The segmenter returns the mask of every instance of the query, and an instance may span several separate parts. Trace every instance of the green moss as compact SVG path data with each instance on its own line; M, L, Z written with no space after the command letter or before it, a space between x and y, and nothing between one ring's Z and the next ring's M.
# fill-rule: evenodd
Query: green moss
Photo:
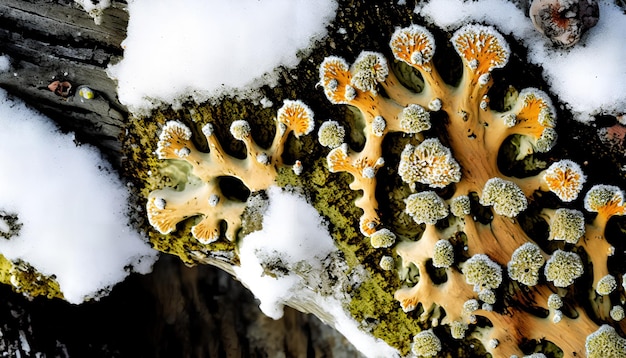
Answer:
M0 255L0 280L3 284L10 285L14 291L21 293L28 297L33 297L44 296L48 298L63 298L58 282L52 277L44 275L37 271L32 266L25 262L21 261L13 262Z
M407 355L410 351L413 336L423 329L418 325L418 320L403 312L398 303L393 297L393 293L398 287L398 283L395 273L387 273L379 272L370 279L362 284L352 295L353 299L349 307L350 312L354 319L362 324L374 336L383 340L400 351L401 355Z

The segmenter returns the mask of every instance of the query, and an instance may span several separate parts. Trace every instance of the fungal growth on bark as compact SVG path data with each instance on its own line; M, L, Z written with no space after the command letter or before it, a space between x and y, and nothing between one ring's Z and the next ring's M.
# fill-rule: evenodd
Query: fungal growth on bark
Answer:
M270 147L266 149L256 144L252 138L252 128L246 120L235 120L230 127L230 133L236 139L244 143L248 155L243 159L233 157L224 150L215 135L212 124L208 123L203 126L201 131L209 146L209 153L198 150L192 139L192 129L178 121L168 121L162 129L156 153L159 159L184 162L191 166L189 178L182 188L163 188L150 193L147 204L147 211L150 224L162 234L167 234L175 230L178 223L191 217L199 216L200 220L191 229L194 238L206 245L219 239L222 234L230 241L234 240L237 232L241 226L241 217L246 207L246 203L229 199L222 191L219 180L224 177L233 177L238 179L252 192L268 189L275 181L279 170L284 164L282 158L284 147L290 133L297 137L310 133L313 129L313 113L303 102L287 100L277 113L275 135ZM222 221L226 222L226 232L220 233L220 226ZM299 161L292 166L295 172L300 170Z
M462 61L462 76L456 84L445 83L433 62L436 47L434 36L424 27L412 25L395 31L389 41L394 60L402 66L412 66L419 91L409 90L391 69L390 63L381 53L363 52L351 66L344 58L329 56L320 65L320 81L329 102L356 107L361 123L352 123L353 128L363 128L364 146L358 152L343 143L328 153L328 169L332 172L346 171L354 177L349 189L359 192L355 205L362 210L360 230L377 250L384 250L385 255L396 254L401 262L398 276L406 282L394 292L401 309L428 329L413 335L412 351L419 356L435 356L441 348L438 344L445 334L455 339L470 337L480 340L488 353L498 357L524 356L523 345L531 340L552 342L565 356L603 356L605 351L624 358L621 316L624 293L622 272L609 272L607 261L615 250L604 237L609 217L626 213L622 190L616 187L598 184L587 191L584 201L588 216L570 207L583 191L586 177L577 163L567 159L555 160L544 171L524 177L505 175L499 166L498 155L511 137L517 138L516 160L551 150L557 141L556 112L548 95L535 87L514 92L509 104L498 110L491 108L489 92L494 82L492 72L507 65L510 53L506 40L492 28L478 25L466 25L455 32L450 41ZM404 233L390 236L392 225L381 215L376 195L378 170L384 165L383 141L387 135L395 132L405 133L409 141L399 159L399 166L393 169L412 193L404 199L405 214L422 228L413 235ZM533 205L537 195L547 196L560 205L538 209L549 228L547 240L526 232L519 218ZM591 283L584 303L573 296L579 282L583 284ZM432 134L432 127L443 129ZM417 275L406 274L416 269Z

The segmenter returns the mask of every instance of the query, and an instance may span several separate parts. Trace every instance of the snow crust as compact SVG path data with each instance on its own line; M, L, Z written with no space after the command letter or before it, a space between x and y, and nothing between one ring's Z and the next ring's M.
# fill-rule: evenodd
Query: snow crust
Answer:
M0 254L11 260L22 259L44 274L55 275L66 300L73 303L83 302L87 298L97 298L102 290L106 290L126 277L130 270L142 273L148 273L157 256L139 234L128 226L127 209L128 192L95 148L85 145L76 147L72 135L60 133L50 120L19 101L9 98L5 91L0 90L0 166L2 170L0 177L0 211L9 214L16 214L23 225L17 235L8 239L0 238Z
M8 56L0 55L0 73L8 71L10 68L11 64L10 60Z
M279 188L273 187L268 190L269 205L263 216L263 229L245 236L239 246L241 266L234 268L237 277L261 301L260 308L265 314L274 319L282 318L284 303L308 303L306 307L317 306L325 312L320 316L332 317L333 322L326 322L332 325L341 333L362 353L371 357L396 357L399 353L383 341L375 338L359 329L359 325L348 313L344 307L349 301L349 297L344 291L343 285L338 284L333 288L334 292L322 293L323 281L311 285L311 281L319 280L329 268L324 262L328 262L330 257L338 251L318 212L301 196L283 191ZM280 273L284 270L270 271L274 265L289 269L287 273ZM365 279L366 273L360 273L356 276L361 280Z
M551 91L574 113L574 118L583 122L593 121L593 115L602 114L618 115L626 112L626 52L624 37L626 33L626 16L620 8L608 0L600 0L600 19L597 25L588 31L577 45L569 49L556 48L544 37L535 30L530 20L523 11L510 2L499 0L485 0L474 2L468 2L461 0L439 0L417 5L415 12L425 17L427 21L447 30L451 31L466 23L479 22L496 26L502 33L511 35L528 47L528 61L542 67Z
M123 60L109 69L110 76L118 80L118 92L120 100L134 113L144 113L156 107L162 102L176 105L191 96L199 102L237 90L256 88L266 84L274 85L278 77L276 70L279 66L294 68L299 62L297 52L308 48L312 43L326 34L326 25L334 18L337 5L334 0L275 0L269 1L247 0L233 1L211 0L134 0L129 2L128 8L130 16L127 39L122 43L125 50Z

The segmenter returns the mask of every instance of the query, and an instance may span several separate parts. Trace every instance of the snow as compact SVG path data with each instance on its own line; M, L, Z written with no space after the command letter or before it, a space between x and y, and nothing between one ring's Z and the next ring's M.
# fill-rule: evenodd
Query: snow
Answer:
M110 76L117 79L119 99L133 112L145 114L162 102L177 105L191 96L199 102L238 90L253 89L266 84L275 85L278 78L277 67L282 66L293 69L299 62L298 51L309 49L313 42L326 34L326 25L334 18L337 5L334 0L277 0L269 1L247 0L233 1L211 0L181 0L174 2L167 0L135 0L128 3L130 17L127 37L123 43L125 49L122 61L109 69Z
M10 68L10 60L8 56L6 56L0 55L0 73L8 71Z
M103 290L108 289L125 278L129 273L128 267L137 272L148 273L156 257L156 252L150 248L140 235L128 226L127 209L128 192L95 148L85 145L78 147L74 144L72 135L60 133L50 120L0 90L0 165L2 172L0 179L0 211L16 215L23 225L19 233L8 240L0 238L0 254L11 260L23 259L44 275L55 275L65 298L71 303L79 303L88 298L97 298Z
M496 26L502 32L513 36L528 48L528 61L541 66L552 93L556 94L573 113L575 119L584 122L591 122L594 115L600 114L619 115L626 112L626 57L626 46L623 41L626 30L626 16L619 7L607 0L600 0L600 19L597 25L586 33L578 44L570 49L555 48L548 40L536 31L522 10L509 2L500 0L486 0L475 2L466 2L462 0L438 0L418 5L415 10L428 21L442 28L451 31L469 22L479 22Z
M398 352L383 341L373 337L359 329L359 324L349 315L343 304L349 303L349 296L342 290L343 284L336 284L332 293L322 295L319 288L323 283L310 284L307 280L314 280L324 276L322 271L329 269L322 264L334 253L338 251L319 214L303 197L273 187L268 190L269 205L263 216L263 229L245 236L239 246L241 267L234 267L238 279L261 301L260 308L265 314L274 319L280 319L283 314L283 305L288 302L292 304L306 303L308 307L315 306L324 310L323 316L332 317L334 327L348 339L360 351L368 357L398 357ZM287 273L276 274L271 269L273 265L289 269ZM358 272L357 276L362 280L366 274Z
M102 20L101 16L103 11L107 8L111 6L111 0L74 0L77 4L83 8L94 20L95 24L100 25Z

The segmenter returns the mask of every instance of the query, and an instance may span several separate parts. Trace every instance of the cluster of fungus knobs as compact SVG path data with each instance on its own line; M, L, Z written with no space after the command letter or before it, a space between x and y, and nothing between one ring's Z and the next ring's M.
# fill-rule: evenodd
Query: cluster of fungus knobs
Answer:
M347 172L354 178L348 189L361 192L355 204L362 212L358 228L374 248L386 251L379 265L384 270L413 266L420 273L417 284L400 287L393 293L400 308L408 313L421 306L422 314L417 318L431 327L413 335L412 353L426 357L436 356L442 350L442 333L455 340L475 336L494 357L524 357L520 344L529 340L550 340L567 356L626 357L626 340L620 336L624 326L624 274L609 271L607 260L615 251L604 235L609 218L626 213L623 192L616 186L604 185L585 186L586 177L578 164L568 158L553 162L538 174L522 178L504 175L498 165L498 151L512 135L519 140L518 158L551 150L557 140L556 113L549 96L536 88L523 89L510 98L501 112L491 108L488 93L493 83L492 70L506 66L510 52L506 40L493 28L469 24L456 31L450 41L463 62L463 74L454 86L444 81L433 64L435 40L426 28L414 24L394 31L389 44L395 60L419 73L421 92L404 87L382 54L364 50L351 65L344 58L327 56L320 65L320 83L330 103L354 106L360 113L359 124L365 139L362 150L356 152L345 142L346 130L338 120L323 121L317 132L319 143L328 148L327 167L330 172ZM211 152L205 153L193 146L191 129L176 120L165 124L156 151L160 159L188 161L197 180L180 191L168 187L150 193L147 209L150 222L163 235L176 229L176 224L192 216L202 218L192 229L193 236L206 245L220 238L220 221L227 222L226 238L234 241L246 203L229 201L221 192L216 180L223 176L235 176L253 193L273 186L280 167L291 166L297 174L305 170L300 162L287 165L281 157L288 134L307 135L314 129L313 112L302 101L286 101L277 114L276 135L269 149L261 148L251 139L249 123L235 120L231 127L232 136L246 145L246 159L232 158L223 150L208 123L201 129ZM423 229L413 237L397 235L382 216L376 195L378 171L385 166L383 141L389 133L402 133L410 137L400 157L397 173L412 193L405 198L405 214ZM525 232L517 219L531 204L536 191L559 198L563 207L541 208L541 215L549 225L549 246ZM427 138L425 134L433 125L431 113L445 113L445 138ZM573 286L583 275L589 275L592 286L587 297L574 296ZM582 211L570 208L585 189L584 209L596 216L587 220ZM476 221L475 206L492 211L489 223ZM429 275L429 266L445 271L446 281L435 283ZM542 309L546 315L531 313ZM530 357L545 356L540 351Z

